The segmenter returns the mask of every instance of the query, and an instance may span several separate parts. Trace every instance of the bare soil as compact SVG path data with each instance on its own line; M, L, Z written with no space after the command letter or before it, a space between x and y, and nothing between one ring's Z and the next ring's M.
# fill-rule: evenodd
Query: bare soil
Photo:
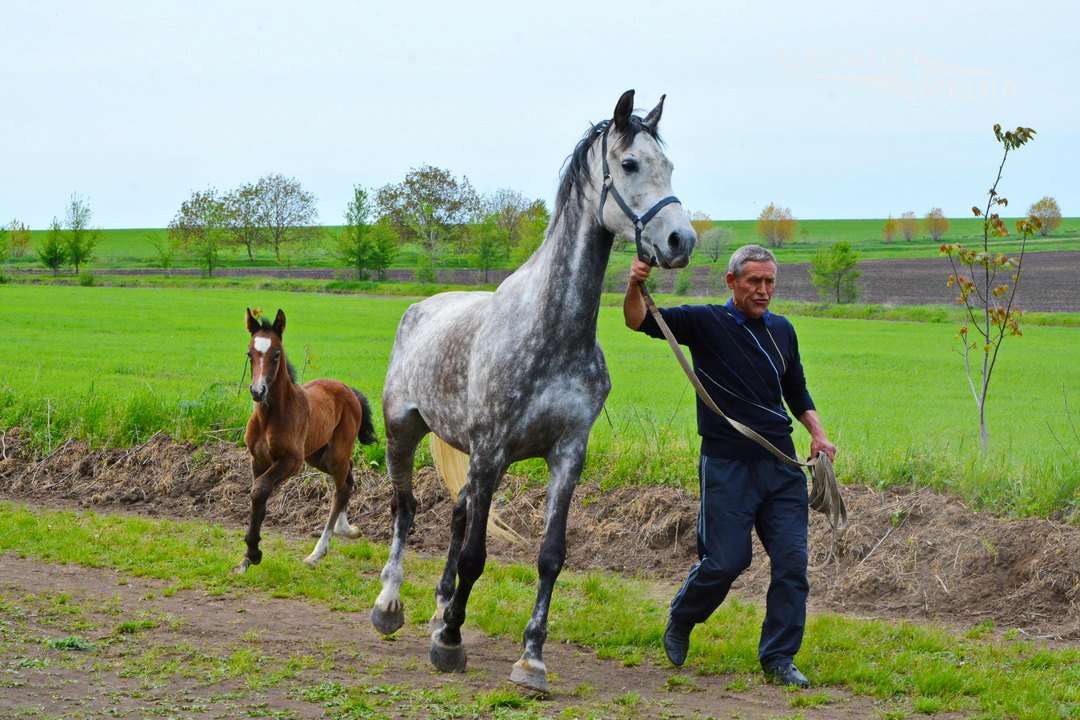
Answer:
M427 662L429 636L423 628L407 624L391 641L379 637L364 614L336 612L310 603L248 594L214 595L192 590L170 594L165 583L120 575L110 570L43 563L0 554L0 643L0 717L188 717L211 718L262 717L319 718L328 716L417 718L444 717L439 702L421 693L449 688L467 702L495 689L507 689L510 664L521 653L517 643L466 630L470 672L448 676L432 671ZM707 717L768 718L789 713L791 693L750 679L750 687L737 692L726 688L735 677L686 677L677 685L668 682L675 672L649 664L631 668L597 658L590 650L552 642L545 653L549 668L557 672L550 697L530 706L538 715L553 716L572 706L579 711L567 717ZM805 709L804 717L826 719L875 717L878 713L874 701L830 689L830 705ZM365 713L347 714L313 693L327 682L356 689L374 705ZM64 651L48 644L73 633L90 644L84 652ZM235 658L245 654L256 659L253 670L236 672ZM148 626L133 632L119 631L121 622L150 619ZM632 704L625 703L628 692L637 694Z
M860 301L867 303L901 305L950 304L955 303L955 293L944 286L950 270L946 258L897 259L863 260L858 264L862 275L859 281ZM1017 307L1027 311L1058 312L1080 312L1080 293L1076 292L1076 278L1080 269L1080 251L1056 251L1029 253L1024 258L1024 275L1017 298ZM782 263L777 297L814 302L820 300L808 274L809 263ZM323 268L223 268L214 272L221 276L247 276L319 279L333 279L341 274L341 269ZM718 266L699 258L691 267L690 295L727 294L723 273L716 270ZM471 269L438 270L439 283L476 284L484 282L483 272ZM160 274L162 270L150 268L102 268L94 271L100 275L137 275ZM676 280L676 272L661 272L657 276L659 290L671 293ZM391 280L412 281L415 273L411 270L390 270L387 275ZM510 272L505 270L489 271L488 280L494 284L501 282ZM200 269L172 269L174 275L200 275ZM34 269L17 271L29 275L44 275L48 270Z
M965 627L990 619L999 629L1016 628L1024 636L1072 642L1080 639L1080 527L1045 519L1007 519L969 510L959 500L923 489L897 488L886 491L846 486L844 492L851 521L848 530L834 542L823 517L811 512L811 608L873 617L931 619ZM250 476L245 450L226 444L195 447L157 435L138 447L124 450L90 450L82 443L68 442L43 459L34 459L16 431L7 435L0 450L0 497L47 504L136 512L148 515L211 520L237 526L247 524ZM608 491L584 483L576 492L570 514L567 567L578 570L602 569L680 582L695 559L697 497L678 489L665 487L623 487ZM333 485L321 474L309 472L285 482L269 503L265 528L293 534L317 535L326 520ZM515 476L506 478L494 502L500 517L526 539L524 545L492 539L489 554L508 560L534 562L542 531L545 490ZM449 497L433 469L420 470L414 484L419 508L409 548L433 556L443 556L448 540ZM350 518L370 540L386 542L390 539L390 487L381 473L362 471L350 508ZM770 576L766 555L755 539L755 564L736 582L735 594L762 603Z

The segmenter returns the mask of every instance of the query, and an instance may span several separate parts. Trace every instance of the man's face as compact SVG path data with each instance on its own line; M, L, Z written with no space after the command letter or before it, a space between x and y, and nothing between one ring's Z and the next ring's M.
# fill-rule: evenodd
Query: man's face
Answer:
M735 306L749 319L760 319L766 311L774 291L777 271L777 265L771 261L749 261L743 264L741 273L737 276L729 272L726 276L727 283L732 292Z

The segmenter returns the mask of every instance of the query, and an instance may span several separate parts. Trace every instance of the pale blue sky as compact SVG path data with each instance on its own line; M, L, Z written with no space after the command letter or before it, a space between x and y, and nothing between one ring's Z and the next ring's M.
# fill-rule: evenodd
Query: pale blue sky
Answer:
M727 219L754 217L770 200L789 206L800 218L877 217L940 205L953 216L982 201L1000 156L990 130L993 122L1037 128L1037 140L1011 157L1002 189L1015 209L1049 193L1057 197L1067 215L1080 215L1079 11L1072 2L1027 2L1022 17L1009 18L1014 2L635 2L450 3L270 2L3 2L0 6L0 221L16 217L43 228L75 190L88 197L101 227L164 226L191 189L231 187L272 171L295 176L318 197L321 223L339 223L353 183L375 186L397 180L411 167L430 162L467 175L482 192L505 186L551 201L561 163L589 122L608 117L621 91L633 87L644 110L668 93L662 128L675 164L674 189L688 207Z

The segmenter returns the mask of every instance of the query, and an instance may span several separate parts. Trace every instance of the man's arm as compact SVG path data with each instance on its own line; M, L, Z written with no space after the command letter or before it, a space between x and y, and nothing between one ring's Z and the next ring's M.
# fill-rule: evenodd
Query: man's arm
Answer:
M818 415L815 410L806 410L803 414L798 417L799 422L805 426L811 437L810 458L816 457L819 451L823 451L829 456L830 460L835 460L836 448L829 440Z
M624 300L624 319L627 326L634 330L640 328L647 314L647 309L639 285L647 279L651 271L651 266L635 257L632 262L631 270Z

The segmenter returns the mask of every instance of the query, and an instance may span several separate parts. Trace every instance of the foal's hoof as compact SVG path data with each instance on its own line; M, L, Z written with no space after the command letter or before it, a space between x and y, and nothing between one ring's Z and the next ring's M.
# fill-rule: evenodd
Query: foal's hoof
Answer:
M322 557L311 554L303 559L304 564L309 567L313 568L317 565L321 558Z
M245 573L248 568L251 564L250 560L245 557L240 563L232 568L231 573L238 575Z
M537 693L547 695L549 691L545 664L539 660L522 658L514 664L511 672L510 681Z
M404 617L403 604L398 600L394 600L389 603L387 608L383 609L376 605L373 608L371 614L371 621L376 630L383 636L390 636L404 625Z
M429 656L432 665L441 672L449 673L453 672L464 673L466 668L466 654L463 644L448 645L443 643L439 640L440 631L436 631L432 636L432 641Z
M347 528L343 528L335 527L334 532L335 535L351 539L355 539L360 538L362 534L360 528L354 525L348 525Z

